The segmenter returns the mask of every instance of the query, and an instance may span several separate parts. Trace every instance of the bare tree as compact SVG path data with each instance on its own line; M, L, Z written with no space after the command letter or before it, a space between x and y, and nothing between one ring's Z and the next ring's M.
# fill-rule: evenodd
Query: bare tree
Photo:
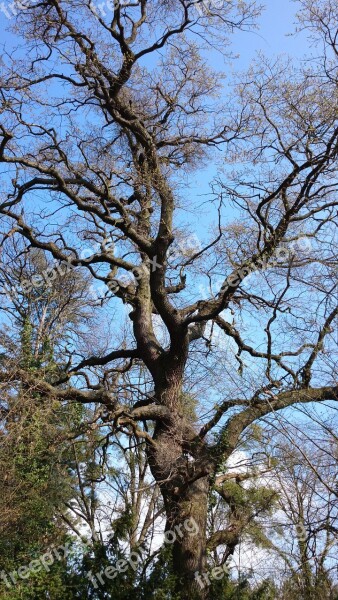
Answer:
M274 552L280 560L280 567L283 592L283 597L312 598L332 598L336 581L337 525L337 496L325 486L325 482L330 482L334 468L324 448L315 450L312 443L301 440L297 448L282 435L273 430L273 435L270 439L269 449L274 458L274 467L271 478L279 495L275 513L270 524L267 520L267 546L273 556ZM304 452L311 456L312 464L305 464ZM317 465L314 471L313 464ZM314 429L312 433L315 438Z
M331 54L336 53L337 9L333 2L302 3L302 25L313 28L326 47L322 60L297 68L287 64L269 64L262 59L223 101L220 74L208 66L203 55L204 45L224 44L229 31L248 28L259 11L254 2L226 2L225 7L199 10L199 1L115 3L111 13L86 2L45 0L19 13L15 27L24 39L24 52L5 54L1 83L2 113L0 156L6 178L0 208L3 218L3 236L23 236L31 246L48 252L62 266L89 271L99 304L116 326L106 352L82 353L61 377L49 382L21 368L14 374L46 395L62 401L99 404L112 432L127 431L146 442L149 463L164 500L168 530L192 516L200 529L198 539L187 535L173 544L173 561L180 598L207 598L208 591L199 587L194 573L206 569L208 495L214 478L223 474L225 461L234 451L247 427L265 415L301 403L337 400L334 354L329 354L337 309L335 299L335 258L332 244L337 203L337 72ZM181 218L186 199L183 187L190 172L215 159L214 149L224 149L225 166L212 184L209 207L215 216L215 230L202 247L187 249L187 233ZM128 405L120 375L129 370L131 383L144 374L143 382L134 386L134 405ZM223 527L208 548L232 542L232 529ZM116 307L119 300L129 308L129 319L119 328L122 318ZM196 393L197 405L192 411L187 391ZM325 3L325 21L313 16L315 8L323 12ZM228 220L226 209L231 202L234 220ZM14 376L3 368L1 381Z

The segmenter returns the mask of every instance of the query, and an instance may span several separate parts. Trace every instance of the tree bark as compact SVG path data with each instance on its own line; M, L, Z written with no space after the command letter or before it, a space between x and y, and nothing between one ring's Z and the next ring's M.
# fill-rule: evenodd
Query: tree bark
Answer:
M196 481L190 485L183 497L179 498L176 503L176 521L180 522L183 526L182 531L183 535L181 539L179 535L173 545L173 564L174 572L177 578L176 583L176 591L181 600L205 600L209 597L208 590L208 586L202 578L202 576L206 571L206 535L208 500L209 484L208 478L204 477ZM187 525L189 522L189 531L192 524L195 529L191 533L187 531Z
M183 343L180 356L178 350L174 357L167 357L165 368L161 368L161 378L155 395L167 409L170 416L157 422L153 438L156 446L148 448L149 465L162 493L166 514L165 544L172 546L173 571L176 579L175 591L179 600L206 600L208 596L208 585L199 584L202 580L197 577L206 571L206 553L207 549L206 536L209 486L209 477L203 469L206 459L204 442L198 445L190 444L197 434L192 422L186 416L182 404L182 387L186 350Z

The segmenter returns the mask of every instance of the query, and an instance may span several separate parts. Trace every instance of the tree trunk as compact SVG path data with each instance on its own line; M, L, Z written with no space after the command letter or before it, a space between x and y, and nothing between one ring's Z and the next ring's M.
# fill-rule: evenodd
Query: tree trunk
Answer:
M208 500L209 483L206 477L198 480L190 485L184 496L176 501L175 512L175 521L182 524L181 529L183 536L177 535L176 540L173 544L173 563L174 573L177 577L176 584L176 592L178 593L180 600L205 600L209 597L207 584L203 577L206 573L207 568L206 561L206 535ZM175 525L173 528L175 532Z
M205 600L209 598L208 585L203 578L207 568L206 561L206 537L209 485L209 477L202 474L206 459L204 444L198 446L190 445L189 441L195 438L196 430L184 413L185 407L181 405L182 391L182 367L180 363L168 373L168 367L162 382L163 386L156 394L171 411L171 415L167 422L157 423L154 434L155 448L149 448L149 462L153 475L161 490L165 506L167 520L164 544L172 545L172 554L174 575L176 580L175 590L178 600ZM201 478L194 480L197 472L201 472Z

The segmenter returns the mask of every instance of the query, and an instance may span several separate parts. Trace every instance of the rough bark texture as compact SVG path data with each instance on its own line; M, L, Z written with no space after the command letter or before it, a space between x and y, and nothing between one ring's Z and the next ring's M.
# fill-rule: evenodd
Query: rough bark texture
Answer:
M173 549L173 562L174 568L177 578L177 590L181 595L182 600L188 600L193 599L200 600L208 598L208 588L200 586L196 574L200 574L205 573L207 569L206 558L206 533L208 502L209 485L208 478L202 478L190 485L185 494L177 502L177 521L183 523L188 519L192 518L197 525L198 531L197 535L190 535L186 532L182 540L175 543Z

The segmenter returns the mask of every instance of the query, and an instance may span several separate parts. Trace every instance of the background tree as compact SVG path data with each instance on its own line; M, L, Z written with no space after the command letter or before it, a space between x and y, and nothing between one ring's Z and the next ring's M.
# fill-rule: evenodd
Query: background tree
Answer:
M39 557L49 550L52 545L62 545L70 540L69 533L56 513L72 495L72 482L67 465L67 438L74 427L79 426L83 415L82 406L65 407L50 397L44 397L28 382L14 376L2 383L1 410L2 414L1 427L1 571L7 574ZM13 373L19 368L31 376L37 375L50 382L64 370L65 354L61 357L63 346L69 344L72 336L72 327L79 323L85 315L82 303L85 297L86 283L78 275L68 274L63 282L56 278L51 281L42 281L37 289L24 289L30 278L52 267L41 250L28 250L25 246L10 239L3 247L0 275L2 282L1 306L4 330L1 337L1 367ZM30 598L44 598L47 586L52 598L63 597L72 598L66 589L67 559L53 565L50 574L43 570L35 574L29 582L22 580L15 585L7 576L10 586L2 590L5 599Z
M266 449L268 454L273 455L273 468L269 475L270 483L278 492L277 509L271 520L271 526L267 525L263 537L271 554L275 553L280 565L276 567L276 573L280 570L280 575L275 578L281 581L286 578L280 593L282 598L336 598L337 589L334 584L336 576L337 531L337 499L334 489L335 467L325 445L318 449L316 444L320 431L312 425L311 440L303 439L306 435L298 434L294 445L282 433L276 434L275 428L264 433L269 439ZM287 432L288 438L292 436L292 426ZM311 463L303 457L311 456Z
M53 597L77 598L90 592L90 582L83 575L83 569L100 572L102 568L142 546L154 530L153 512L162 513L157 505L158 489L147 479L148 463L143 447L132 435L125 440L122 433L115 442L119 449L112 454L109 444L109 432L103 421L97 430L97 410L77 404L65 405L35 391L31 383L21 382L13 390L13 382L9 380L2 385L2 437L1 452L2 490L1 499L2 569L8 573L42 555L57 543L70 542L72 547L69 558L52 567L53 575L44 572L15 588L3 590L6 599L45 597L46 592ZM85 279L77 272L69 270L61 275L41 250L30 249L11 239L4 244L1 263L3 320L5 328L2 338L2 362L8 371L21 367L24 373L38 376L49 382L60 376L76 347L84 342L86 325L93 324L93 299ZM124 577L96 593L93 597L105 597L108 590L116 597L129 597ZM113 459L122 465L118 468L111 468ZM128 574L132 586L134 572ZM144 519L143 511L146 505L147 511Z

